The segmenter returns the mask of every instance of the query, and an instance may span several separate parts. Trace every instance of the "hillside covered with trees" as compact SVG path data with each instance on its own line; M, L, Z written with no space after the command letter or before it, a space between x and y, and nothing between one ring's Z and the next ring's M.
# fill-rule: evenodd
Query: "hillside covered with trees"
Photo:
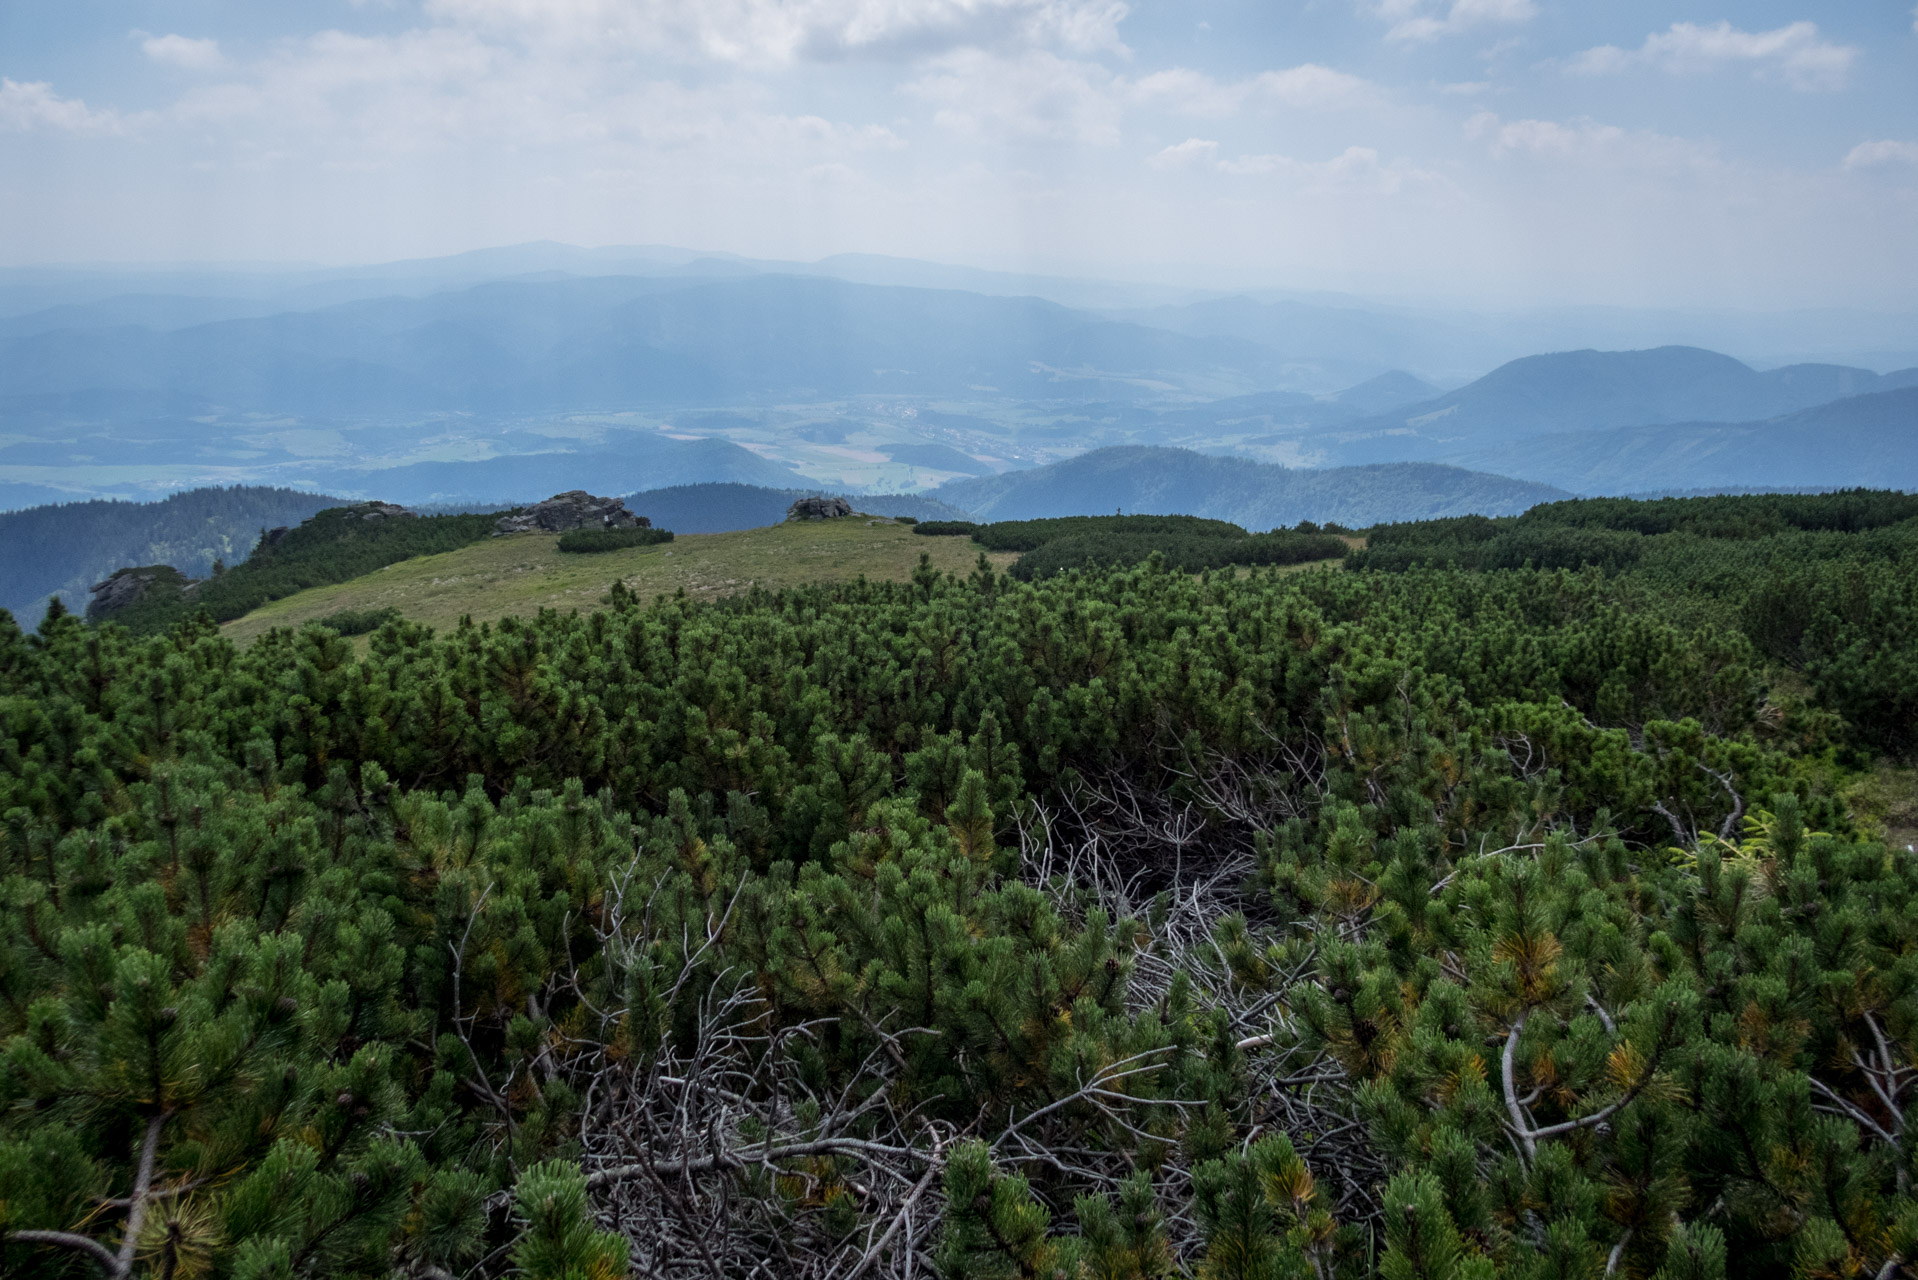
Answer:
M247 558L264 529L295 525L340 500L318 494L282 488L235 486L188 490L152 503L95 500L0 512L0 545L7 549L0 561L0 606L23 616L38 617L50 596L58 594L69 609L84 611L89 587L125 565L167 564L192 578L207 578L217 561L232 566Z
M1380 527L1341 569L1180 571L1165 556L1016 577L977 570L749 593L707 604L613 590L601 609L434 631L390 616L358 644L324 625L271 632L240 650L200 613L146 633L51 615L31 634L0 614L0 1260L14 1276L840 1277L1478 1280L1493 1277L1908 1277L1918 1270L1918 876L1912 776L1918 650L1918 510L1905 495L1561 502L1524 516Z
M136 632L153 632L202 613L216 623L233 620L261 605L316 586L344 582L405 559L448 551L495 535L498 516L490 512L419 517L387 504L372 503L327 508L294 527L263 532L244 563L188 587L154 591L111 616L116 623Z

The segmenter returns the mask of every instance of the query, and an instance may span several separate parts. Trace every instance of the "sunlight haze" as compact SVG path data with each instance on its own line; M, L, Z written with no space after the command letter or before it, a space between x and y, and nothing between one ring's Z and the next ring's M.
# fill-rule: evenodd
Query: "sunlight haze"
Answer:
M1903 0L1813 6L1750 0L1707 11L1645 0L1600 5L1507 0L1126 3L1110 0L376 0L257 3L0 3L0 260L8 264L151 261L375 263L541 239L584 245L660 244L794 261L859 251L1002 269L1227 288L1289 287L1499 303L1603 303L1690 307L1903 306L1918 282L1918 18Z

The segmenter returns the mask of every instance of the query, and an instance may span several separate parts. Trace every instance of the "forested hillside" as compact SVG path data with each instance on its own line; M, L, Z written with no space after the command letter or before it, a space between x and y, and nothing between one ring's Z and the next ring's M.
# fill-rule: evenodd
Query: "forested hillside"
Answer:
M217 560L233 566L246 558L263 529L297 524L339 499L288 489L237 486L193 489L150 504L95 500L0 513L0 606L22 616L37 618L49 596L60 593L69 609L85 610L88 588L122 566L168 563L191 577L206 577Z
M139 633L158 631L198 613L216 622L230 621L262 605L312 587L346 581L402 560L451 550L494 535L498 518L494 513L417 516L389 504L372 503L328 508L293 528L264 532L246 562L183 590L155 591L112 616L117 624Z
M1513 520L1455 520L1377 530L1345 569L1181 573L1164 560L1018 579L978 569L750 593L712 604L613 590L601 609L434 631L395 619L356 644L324 626L271 632L239 651L202 617L150 636L55 616L30 635L0 616L0 1268L15 1276L802 1277L1093 1278L1899 1277L1918 1256L1918 881L1910 726L1918 709L1918 511L1904 494L1565 503Z

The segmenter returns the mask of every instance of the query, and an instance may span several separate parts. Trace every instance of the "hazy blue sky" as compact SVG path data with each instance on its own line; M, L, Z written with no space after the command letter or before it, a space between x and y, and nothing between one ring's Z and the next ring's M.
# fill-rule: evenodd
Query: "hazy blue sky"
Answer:
M1490 298L1713 305L1908 304L1918 288L1918 16L1909 0L1709 0L1132 0L0 0L0 262L138 259L366 261L546 238L583 244L665 243L784 258L864 251L1039 270Z

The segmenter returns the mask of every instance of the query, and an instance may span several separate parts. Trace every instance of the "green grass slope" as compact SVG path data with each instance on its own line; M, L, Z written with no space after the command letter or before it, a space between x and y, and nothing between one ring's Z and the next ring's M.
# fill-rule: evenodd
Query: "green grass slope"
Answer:
M223 626L227 635L245 642L277 626L296 626L344 611L393 608L406 618L445 628L467 615L481 622L546 609L592 611L617 580L644 599L683 590L693 598L712 599L760 587L774 589L812 582L908 579L924 552L936 568L963 574L973 568L980 550L967 539L914 538L910 526L871 523L858 517L722 533L683 535L666 544L591 555L561 554L554 535L528 533L481 541L448 552L411 558L342 583L307 590L267 604ZM992 560L1002 569L1017 557L997 553Z

